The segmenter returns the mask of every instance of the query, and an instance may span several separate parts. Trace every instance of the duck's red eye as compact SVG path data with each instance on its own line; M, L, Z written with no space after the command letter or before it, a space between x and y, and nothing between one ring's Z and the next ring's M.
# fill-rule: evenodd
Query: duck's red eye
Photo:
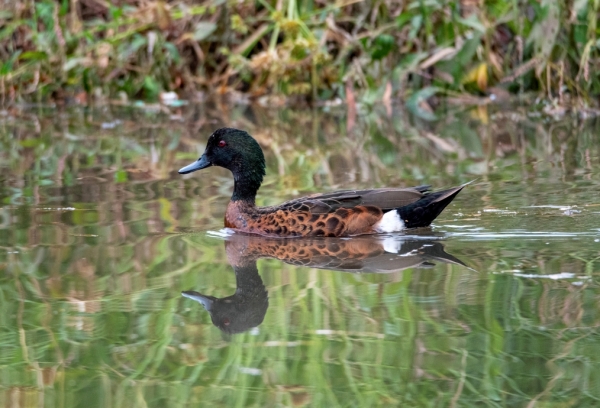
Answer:
M220 147L224 147L228 144L223 140L220 140L222 141L219 141L218 146Z

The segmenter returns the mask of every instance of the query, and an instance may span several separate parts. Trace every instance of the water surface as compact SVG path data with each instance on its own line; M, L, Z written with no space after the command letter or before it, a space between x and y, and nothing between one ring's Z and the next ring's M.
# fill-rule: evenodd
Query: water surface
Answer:
M0 369L3 405L57 407L330 406L596 406L600 397L600 337L597 330L600 323L600 134L597 121L547 120L518 109L493 111L486 108L451 110L437 122L422 122L397 111L389 118L383 110L364 108L355 124L347 123L344 111L267 110L258 107L190 106L181 110L101 109L75 110L28 109L2 113L0 120L0 299L2 305ZM222 219L234 181L226 170L214 168L182 177L175 170L198 158L211 131L223 125L245 128L264 146L269 170L258 199L260 205L275 204L298 195L339 189L430 184L439 189L474 180L441 215L430 230L332 243L245 240L222 233ZM208 296L203 305L180 294L189 290ZM313 250L312 256L299 255L301 249Z

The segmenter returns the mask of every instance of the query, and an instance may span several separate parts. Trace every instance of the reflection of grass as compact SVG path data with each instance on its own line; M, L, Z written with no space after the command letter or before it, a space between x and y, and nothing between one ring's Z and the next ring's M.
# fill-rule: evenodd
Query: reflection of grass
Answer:
M399 93L407 97L407 106L424 116L432 115L425 109L421 109L421 101L436 93L498 93L494 86L501 85L514 92L533 91L556 101L549 109L555 111L577 98L586 106L597 92L599 84L592 71L598 59L596 23L599 5L595 2L575 2L567 4L546 0L529 0L517 2L412 1L348 2L281 1L197 2L188 1L170 2L156 1L119 3L99 2L57 3L46 0L24 6L17 2L9 3L0 15L0 91L4 100L53 98L58 100L71 99L81 102L118 95L155 100L162 91L189 91L208 90L211 94L244 92L254 97L275 94L302 100L328 100L338 97L354 99L353 89L361 90L364 103L388 102Z
M513 276L469 272L457 266L441 265L429 270L412 270L390 275L357 275L292 267L272 260L258 263L270 293L270 309L258 333L247 333L224 340L201 307L179 298L179 290L192 288L221 295L233 292L233 274L224 260L222 241L203 237L164 237L145 244L156 256L145 261L143 272L116 253L104 260L114 267L107 271L86 266L54 284L43 265L38 265L37 277L19 273L19 264L12 263L0 285L5 307L2 370L6 386L36 386L36 376L44 375L50 388L36 387L52 400L51 388L72 406L95 392L101 402L110 395L122 404L127 400L154 406L213 403L225 406L288 404L299 401L315 405L385 406L392 404L475 405L484 401L501 405L521 405L537 395L540 400L574 399L583 405L600 396L583 384L596 382L593 366L597 364L594 329L597 323L593 287L572 290L562 282L522 280ZM499 257L487 256L475 262L486 272ZM507 254L502 258L508 269L521 260ZM100 265L90 247L85 254L91 265ZM45 255L46 264L54 264L52 255ZM484 247L490 253L495 246L487 243ZM573 263L566 254L561 262ZM46 288L53 284L52 298ZM25 266L36 264L24 258ZM99 308L88 308L99 302Z
M4 203L0 215L0 301L3 307L0 324L2 392L0 402L44 400L46 405L139 406L305 406L522 406L532 400L593 406L598 398L597 351L597 248L586 235L573 240L499 239L479 242L453 238L446 242L448 252L464 260L478 272L446 264L389 275L356 275L292 267L269 259L258 262L269 292L270 307L260 330L224 339L201 307L179 297L180 290L194 289L221 296L233 293L234 278L220 241L204 235L174 235L176 231L219 229L232 176L215 168L201 176L183 179L172 172L201 153L208 126L191 139L184 124L133 113L114 129L101 129L115 118L92 111L84 117L72 112L67 119L32 116L26 121L0 121L0 198ZM463 221L493 231L511 227L536 230L540 221L549 232L555 226L570 231L591 218L586 204L595 202L597 135L587 124L534 122L521 116L509 121L503 114L477 110L486 117L455 115L429 124L398 114L391 119L372 111L358 117L353 129L347 129L344 117L299 111L265 112L255 107L251 122L238 107L227 124L248 128L266 148L269 174L260 196L262 203L276 203L296 193L379 185L409 185L427 181L439 186L480 178L440 220L439 225ZM529 204L580 204L583 218L522 208ZM199 113L192 108L182 112L188 122L224 123L225 112L209 110ZM591 279L536 279L514 276L514 269L530 275L572 272ZM519 211L518 217L476 213L482 208L507 208Z

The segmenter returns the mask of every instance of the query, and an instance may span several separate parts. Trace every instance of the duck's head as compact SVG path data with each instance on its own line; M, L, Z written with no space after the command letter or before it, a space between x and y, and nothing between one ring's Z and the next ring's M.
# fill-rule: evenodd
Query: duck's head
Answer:
M201 157L193 163L180 169L179 174L186 174L212 166L219 166L230 170L237 179L237 175L244 176L255 176L254 179L260 176L259 184L265 173L265 159L261 148L254 138L244 131L232 128L222 128L217 130L209 137L205 151Z

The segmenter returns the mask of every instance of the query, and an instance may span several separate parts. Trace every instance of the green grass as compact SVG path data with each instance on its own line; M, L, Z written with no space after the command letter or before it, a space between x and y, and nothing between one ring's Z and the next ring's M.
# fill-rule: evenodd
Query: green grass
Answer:
M342 98L350 103L358 94L359 102L388 102L402 97L411 107L434 95L445 96L532 93L550 101L552 106L592 106L600 89L597 69L599 52L597 20L600 6L598 2L578 1L567 4L550 0L496 1L475 2L431 0L360 2L331 2L308 0L260 1L149 1L138 7L134 3L115 6L108 2L42 1L35 2L10 2L0 14L0 103L52 100L83 103L127 98L154 101L164 91L175 91L187 98L196 99L199 92L214 95L280 96L292 102L315 102Z

